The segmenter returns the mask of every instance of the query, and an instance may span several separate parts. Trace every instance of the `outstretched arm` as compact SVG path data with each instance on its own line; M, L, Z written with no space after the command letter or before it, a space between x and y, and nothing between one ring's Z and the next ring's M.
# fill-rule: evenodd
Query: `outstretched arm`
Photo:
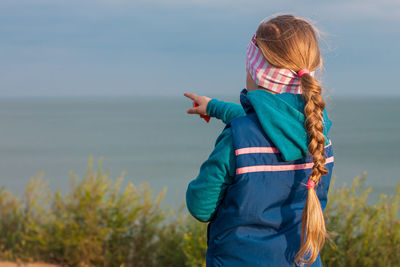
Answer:
M195 94L191 93L184 93L185 96L193 100L193 102L198 104L199 106L188 109L187 113L191 114L206 115L222 120L225 124L229 123L233 119L237 117L243 116L246 114L244 110L241 105L235 103L218 100L214 98L212 99L208 97L204 96L199 96Z
M235 103L222 101L214 98L212 99L211 99L207 106L207 113L211 117L215 117L221 120L226 124L230 122L234 118L246 115L245 111L241 105Z

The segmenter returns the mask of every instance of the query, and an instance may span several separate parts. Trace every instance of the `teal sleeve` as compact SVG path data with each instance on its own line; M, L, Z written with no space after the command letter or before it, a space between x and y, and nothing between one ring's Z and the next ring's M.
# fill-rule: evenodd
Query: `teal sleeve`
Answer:
M206 111L207 113L210 117L214 117L221 120L226 124L230 122L233 119L237 117L246 115L246 114L242 106L236 103L222 101L214 98L215 99L211 99L207 105Z
M326 137L325 144L326 146L329 142L329 131L332 125L332 122L329 120L326 109L324 109L323 114L323 126L324 136Z
M214 149L207 160L201 165L199 174L196 179L192 180L188 185L186 193L186 204L189 211L196 219L202 222L206 222L210 220L222 199L225 190L228 185L232 183L232 177L234 177L235 167L235 158L234 154L231 128L225 128L216 141Z

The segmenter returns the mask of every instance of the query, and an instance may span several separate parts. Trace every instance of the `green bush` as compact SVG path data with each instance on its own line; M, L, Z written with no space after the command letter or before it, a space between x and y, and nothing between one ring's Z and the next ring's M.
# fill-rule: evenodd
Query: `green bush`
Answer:
M0 257L3 260L43 261L71 266L155 266L159 240L158 233L161 223L165 218L165 212L160 209L159 205L165 193L165 189L153 201L153 194L145 183L137 187L130 182L121 192L120 187L124 174L113 184L106 173L102 172L100 163L97 172L93 170L92 159L90 159L87 173L81 181L77 182L77 177L71 172L71 183L69 191L63 196L59 190L52 195L43 182L40 175L29 182L24 197L20 199L8 192L3 188L0 192L0 240L1 244Z
M109 173L101 170L101 160L96 170L93 169L91 157L86 175L80 180L71 172L70 189L63 194L58 190L52 194L40 175L30 180L22 197L15 196L4 188L0 188L0 260L23 261L38 261L70 266L183 266L198 267L205 266L206 242L206 230L207 224L198 222L182 210L184 205L177 212L159 207L166 191L165 189L155 197L146 183L136 186L130 182L121 190L124 173L114 182L108 178ZM329 236L321 254L325 266L400 266L400 222L398 214L400 197L400 182L392 196L382 195L377 204L370 204L366 201L372 188L365 188L365 175L354 180L353 185L349 187L345 185L337 189L332 185L329 194L329 201L325 211L326 221Z
M329 232L329 238L328 238L321 255L325 266L344 266L348 267L357 266L400 266L400 221L398 212L400 201L400 182L396 187L394 195L388 196L381 194L379 201L375 204L368 204L367 199L372 188L365 188L366 172L360 177L355 177L352 187L348 187L345 183L340 189L331 189L328 196L328 204L325 212L327 228Z
M160 244L159 248L160 256L158 259L158 266L176 266L199 267L205 266L205 259L207 246L206 241L206 232L207 224L199 222L186 214L179 213L179 217L166 224L160 229L159 236Z

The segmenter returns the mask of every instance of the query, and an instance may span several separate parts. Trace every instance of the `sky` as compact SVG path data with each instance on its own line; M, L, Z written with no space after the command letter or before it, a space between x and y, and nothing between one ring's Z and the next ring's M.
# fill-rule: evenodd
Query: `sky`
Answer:
M333 96L400 96L400 86L397 81L400 57L400 0L338 0L332 1L310 0L284 0L274 1L262 0L219 1L203 0L131 0L0 0L0 97L12 97L154 96L182 96L183 92L192 92L209 96L226 95L238 95L245 86L245 53L248 42L263 17L284 14L291 14L306 18L323 33L320 43L324 64L322 83L327 93Z

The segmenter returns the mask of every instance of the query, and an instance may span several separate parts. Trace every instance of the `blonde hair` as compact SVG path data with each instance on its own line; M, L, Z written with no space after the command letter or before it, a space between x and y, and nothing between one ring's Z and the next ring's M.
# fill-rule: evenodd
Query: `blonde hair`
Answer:
M316 33L320 36L317 29L304 19L291 15L280 15L267 21L262 21L259 26L256 33L256 42L262 53L268 62L276 67L292 69L297 72L302 69L307 69L312 72L318 68L322 69L322 59ZM322 121L325 104L324 100L321 95L322 89L318 80L308 74L301 75L301 79L302 96L305 102L304 112L305 116L305 128L307 132L309 140L308 151L313 157L313 167L309 179L317 185L323 175L328 173L325 163L324 151L325 141ZM300 249L295 258L296 264L302 262L306 264L311 265L316 259L325 242L325 236L326 232L323 214L320 203L314 188L308 189L306 203L302 215L301 240Z

